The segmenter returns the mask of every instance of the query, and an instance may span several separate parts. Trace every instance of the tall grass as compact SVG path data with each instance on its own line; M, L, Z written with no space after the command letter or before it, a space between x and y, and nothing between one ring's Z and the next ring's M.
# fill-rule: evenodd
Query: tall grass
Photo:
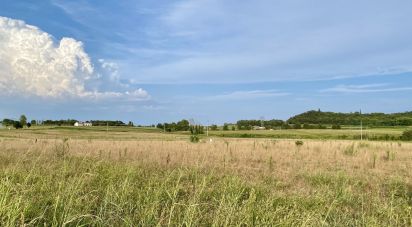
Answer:
M412 226L412 192L411 175L407 170L411 167L412 155L410 143L401 147L384 143L373 143L358 149L356 156L346 156L343 151L353 143L326 141L306 141L300 152L290 152L296 146L294 141L235 140L193 144L188 141L135 141L40 140L36 143L31 140L1 140L0 145L0 226L28 225L73 226L81 225L106 226L271 226L275 225L288 226L300 225L319 226L327 225L338 226ZM369 166L372 152L384 157L389 148L397 151L397 158L390 161L379 159L375 169ZM330 147L342 151L335 154L330 151Z

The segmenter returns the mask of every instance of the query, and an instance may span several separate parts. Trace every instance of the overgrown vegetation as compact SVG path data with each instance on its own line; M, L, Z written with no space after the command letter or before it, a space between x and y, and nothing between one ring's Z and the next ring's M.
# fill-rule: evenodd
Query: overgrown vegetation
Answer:
M362 155L350 157L332 151L349 145L349 143L305 142L306 148L297 153L288 151L295 146L295 141L280 141L276 142L261 140L216 141L212 144L171 141L166 144L162 141L136 142L132 141L112 142L63 139L57 140L2 140L0 144L0 226L7 226L208 226L412 226L412 194L411 175L402 175L404 170L397 158L390 161L374 159L373 167ZM410 143L405 149L382 142L382 149L371 153L386 157L388 148L396 149L402 160L411 160ZM315 150L317 146L325 147L329 144L328 149ZM314 157L318 158L317 165L312 168ZM374 173L373 180L368 177L370 173ZM334 169L335 163L339 163L339 168ZM252 149L255 155L248 155ZM370 149L364 145L361 149ZM363 167L358 169L352 166Z
M405 131L404 131L401 137L402 140L407 141L412 141L412 130L407 130Z
M311 124L317 124L340 125L359 125L362 120L364 125L373 126L412 126L412 112L398 113L391 114L377 113L362 113L358 112L348 113L323 112L319 110L313 110L295 116L288 119L287 122L290 124L302 123Z

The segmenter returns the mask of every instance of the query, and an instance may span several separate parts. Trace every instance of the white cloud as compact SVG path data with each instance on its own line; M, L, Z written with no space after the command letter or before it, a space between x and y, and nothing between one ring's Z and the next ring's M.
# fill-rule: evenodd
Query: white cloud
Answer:
M410 26L411 2L402 0L395 4L383 1L370 2L348 1L333 1L317 0L312 2L294 1L258 0L254 1L218 0L181 0L173 3L171 7L157 18L156 23L150 27L156 31L149 41L163 41L162 45L154 45L156 50L163 47L165 51L177 53L173 58L159 51L156 61L147 63L139 59L147 59L148 53L137 53L137 58L132 58L129 71L140 73L139 81L146 83L240 83L288 80L313 80L372 75L393 74L412 71L412 65L409 60L412 56L412 49L409 41L412 37ZM195 53L184 56L178 55L183 49Z
M249 91L237 91L225 94L206 97L205 100L211 100L215 101L220 100L226 101L227 100L238 100L253 99L257 99L273 97L281 97L290 95L290 93L282 92L280 92L276 90L253 90Z
M53 37L45 32L36 27L29 25L22 21L3 17L0 17L0 94L9 95L34 96L46 98L85 98L98 99L117 98L134 100L149 99L149 94L142 89L128 91L99 91L97 87L92 86L102 79L102 73L96 73L88 54L84 51L82 43L71 38L63 38L59 41L55 42ZM102 60L100 61L101 67L110 77L110 81L119 81L118 68L116 64Z
M340 85L330 88L319 91L322 92L328 92L347 93L371 93L390 92L411 91L412 87L390 87L389 84L364 84L362 85Z

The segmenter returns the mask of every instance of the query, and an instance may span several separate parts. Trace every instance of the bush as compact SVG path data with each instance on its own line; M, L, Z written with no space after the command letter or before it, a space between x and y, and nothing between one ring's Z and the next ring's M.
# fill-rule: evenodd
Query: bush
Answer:
M301 146L305 143L304 142L299 140L295 142L296 146L300 147Z
M404 131L401 137L402 140L407 141L412 141L412 130L407 130L405 131Z
M190 142L194 143L198 143L200 139L199 138L197 135L191 135L190 138Z
M332 129L341 129L341 126L339 125L332 125Z
M23 126L20 121L14 121L13 123L13 127L16 129L24 128L23 127Z

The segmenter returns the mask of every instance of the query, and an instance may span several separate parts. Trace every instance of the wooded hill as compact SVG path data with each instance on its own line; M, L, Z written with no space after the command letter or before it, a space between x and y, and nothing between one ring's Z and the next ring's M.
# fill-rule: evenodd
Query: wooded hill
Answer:
M319 110L317 111L313 110L294 116L287 120L287 123L292 124L307 124L342 125L359 125L362 120L363 125L376 126L412 126L412 112L396 113L389 114L381 113L368 113L364 114L359 112L347 113L323 112Z

